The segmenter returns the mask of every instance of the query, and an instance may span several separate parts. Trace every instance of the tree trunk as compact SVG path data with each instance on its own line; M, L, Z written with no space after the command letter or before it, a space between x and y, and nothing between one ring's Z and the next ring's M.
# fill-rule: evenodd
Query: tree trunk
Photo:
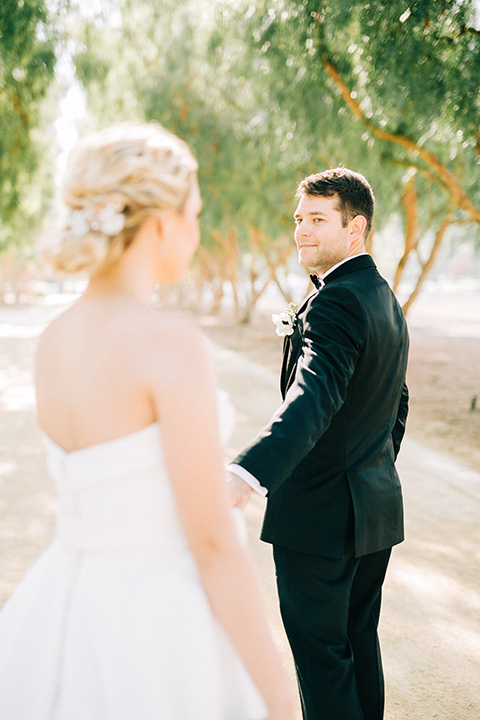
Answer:
M453 213L449 213L444 219L437 232L435 238L429 257L425 264L422 265L422 269L414 289L408 299L402 307L405 316L418 295L422 286L432 269L438 256L446 232L448 228L453 222Z
M418 200L415 183L415 173L408 180L405 187L405 191L402 197L402 201L405 217L405 237L404 252L398 263L395 274L393 285L393 290L396 294L411 252L416 247L418 240Z

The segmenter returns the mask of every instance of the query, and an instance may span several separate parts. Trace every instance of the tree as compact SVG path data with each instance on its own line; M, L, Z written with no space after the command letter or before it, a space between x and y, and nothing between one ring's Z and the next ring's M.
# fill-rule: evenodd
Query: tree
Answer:
M405 219L405 247L395 274L395 286L397 290L411 252L420 255L423 238L430 234L434 238L426 258L421 259L421 269L414 292L404 307L409 307L431 267L448 227L457 223L480 224L480 187L478 183L480 101L480 34L475 25L475 9L472 2L426 0L412 2L408 8L402 1L358 0L354 2L343 0L305 0L300 2L262 2L263 27L258 37L258 46L267 51L278 65L278 56L302 70L312 94L318 97L317 108L323 107L329 122L349 114L348 165L358 158L358 169L376 162L378 170L366 174L380 190L382 199L388 197L388 212L379 218L381 224L393 210L391 198L400 200ZM318 117L313 99L308 105L310 116ZM342 151L334 150L333 162L342 161ZM318 131L312 128L312 145Z
M202 221L207 246L216 257L225 282L245 275L245 258L250 286L247 313L273 268L284 262L283 239L292 234L290 215L295 185L308 173L339 164L351 166L369 177L377 197L376 230L384 230L395 214L403 217L404 241L393 277L396 290L413 255L420 259L420 272L411 303L431 267L446 234L455 223L479 224L480 188L478 183L480 43L471 0L418 0L407 9L403 1L347 0L219 0L215 4L194 0L117 1L107 6L107 12L83 24L76 56L77 73L87 88L97 124L136 117L159 121L190 142L200 162L200 181L206 207ZM237 245L241 252L232 252L231 244Z
M286 262L282 239L291 223L284 207L292 195L286 179L291 173L291 163L281 164L283 150L273 140L272 115L264 113L254 88L255 79L247 76L249 61L244 38L235 37L235 28L228 25L228 18L219 18L211 7L196 0L186 0L181 4L164 0L131 3L125 0L116 5L120 20L115 26L102 14L85 23L78 34L79 44L75 57L78 76L88 91L90 110L96 124L107 124L116 120L140 118L161 123L188 141L199 161L199 179L203 197L202 232L205 244L216 259L217 272L222 281L213 283L211 262L201 253L199 266L214 289L217 306L224 282L231 284L239 318L246 320L265 287L267 278L273 277L279 282L278 266ZM265 237L279 239L278 249L266 249ZM242 292L235 287L240 279L249 286ZM141 36L133 29L144 28Z
M52 189L52 176L46 161L52 141L43 130L51 108L44 103L52 87L56 59L55 48L59 35L53 19L62 11L62 0L53 9L49 9L45 0L3 0L0 9L0 252L5 252L7 248L26 251L32 239L32 231L38 224L46 207L46 201Z

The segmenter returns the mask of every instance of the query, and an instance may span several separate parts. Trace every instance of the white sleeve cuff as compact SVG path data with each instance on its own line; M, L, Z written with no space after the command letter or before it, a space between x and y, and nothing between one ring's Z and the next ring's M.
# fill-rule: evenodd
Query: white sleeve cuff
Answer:
M259 482L251 473L241 466L235 463L230 463L226 470L236 475L249 485L253 490L259 494L264 497L267 495L268 491L265 487L260 484Z

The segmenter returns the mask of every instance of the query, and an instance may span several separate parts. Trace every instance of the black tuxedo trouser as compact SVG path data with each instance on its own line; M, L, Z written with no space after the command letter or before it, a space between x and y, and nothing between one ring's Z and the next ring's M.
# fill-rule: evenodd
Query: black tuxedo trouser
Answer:
M342 559L330 559L273 546L281 613L295 662L304 720L382 720L384 710L384 685L380 650L377 632L381 601L381 590L392 548L358 558L351 551Z

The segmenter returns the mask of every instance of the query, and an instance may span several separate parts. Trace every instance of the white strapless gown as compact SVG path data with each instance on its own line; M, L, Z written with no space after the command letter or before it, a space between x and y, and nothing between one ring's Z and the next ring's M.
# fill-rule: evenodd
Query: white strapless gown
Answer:
M165 468L159 424L154 424L126 436L68 453L45 436L48 465L59 495L56 539L27 574L0 613L0 720L254 720L267 717L263 701L228 639L212 613L180 523Z

